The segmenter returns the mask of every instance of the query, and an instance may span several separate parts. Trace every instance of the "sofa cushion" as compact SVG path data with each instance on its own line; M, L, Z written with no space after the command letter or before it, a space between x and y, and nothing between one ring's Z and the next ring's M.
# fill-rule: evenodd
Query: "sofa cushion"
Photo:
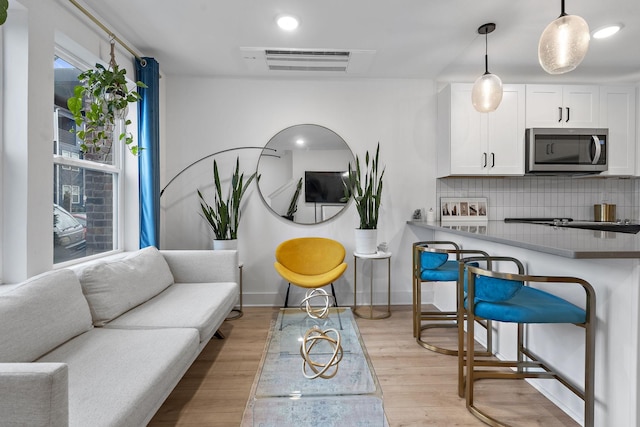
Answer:
M179 283L171 286L163 292L144 304L131 310L109 323L106 327L111 328L126 328L130 329L143 328L165 328L186 327L195 328L200 332L200 342L210 339L222 323L233 307L238 297L238 285L233 282L222 282L220 283Z
M72 338L92 328L88 304L82 293L81 287L77 277L72 271L64 269L48 272L34 277L6 292L0 293L0 334L2 338L0 346L0 362L31 362Z
M90 307L95 326L102 326L113 319L157 295L173 283L173 276L164 258L155 247L146 247L122 259L97 263L81 270L80 277L82 288Z
M96 328L74 339L42 358L37 362L65 362L68 366L69 390L69 426L85 427L116 426L141 426L146 425L197 356L198 344L198 332L194 329L124 330Z

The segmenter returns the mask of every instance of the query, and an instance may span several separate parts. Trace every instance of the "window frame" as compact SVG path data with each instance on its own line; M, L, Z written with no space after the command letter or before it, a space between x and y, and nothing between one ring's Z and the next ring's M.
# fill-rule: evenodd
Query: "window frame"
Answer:
M57 154L52 154L54 171L57 166L68 168L83 168L87 170L111 174L113 178L113 224L112 249L104 252L53 264L54 268L62 268L69 265L84 262L92 259L104 257L123 250L124 234L124 194L125 170L123 162L124 150L123 144L114 141L111 152L113 156L113 163L109 164ZM86 53L83 58L61 45L57 39L52 60L59 57L80 70L84 71L92 67L91 63L100 63L107 67L106 63L94 57L92 61ZM54 110L53 114L54 124L54 143L59 143L58 114L59 108L53 102ZM134 114L135 109L129 109L129 115ZM137 129L131 130L137 133Z

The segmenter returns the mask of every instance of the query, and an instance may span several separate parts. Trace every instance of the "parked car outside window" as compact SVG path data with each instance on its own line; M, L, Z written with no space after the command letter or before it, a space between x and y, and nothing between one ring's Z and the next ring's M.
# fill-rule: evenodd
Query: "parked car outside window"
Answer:
M67 211L55 203L53 206L54 230L54 264L80 258L86 256L86 228L75 218Z

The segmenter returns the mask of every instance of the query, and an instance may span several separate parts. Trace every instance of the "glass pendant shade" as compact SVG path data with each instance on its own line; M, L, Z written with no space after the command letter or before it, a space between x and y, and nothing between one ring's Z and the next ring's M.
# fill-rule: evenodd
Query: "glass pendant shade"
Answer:
M587 52L590 39L589 28L587 22L581 17L574 15L562 15L547 26L540 37L538 51L539 63L546 72L550 74L561 74L574 70L583 60Z
M475 109L480 112L491 112L497 109L502 99L503 95L502 81L496 74L486 73L475 81L472 91L472 103Z
M476 80L472 89L472 104L477 111L482 113L495 111L498 107L503 97L503 90L501 78L489 72L488 67L488 40L487 35L495 30L496 26L494 23L488 23L478 27L478 34L485 35L485 73Z

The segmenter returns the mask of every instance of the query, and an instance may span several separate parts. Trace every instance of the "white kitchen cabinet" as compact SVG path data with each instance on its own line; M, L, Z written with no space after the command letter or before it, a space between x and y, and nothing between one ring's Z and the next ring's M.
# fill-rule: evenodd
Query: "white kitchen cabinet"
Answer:
M598 128L600 115L599 102L600 91L598 86L586 85L526 85L526 128L553 128L562 127L585 128Z
M624 86L601 86L600 91L600 128L608 128L608 170L601 175L626 176L633 176L636 172L636 88Z
M438 95L438 108L437 177L451 176L506 175L524 175L525 97L525 85L503 85L503 100L495 112L479 113L473 107L471 100L472 84L449 84Z

